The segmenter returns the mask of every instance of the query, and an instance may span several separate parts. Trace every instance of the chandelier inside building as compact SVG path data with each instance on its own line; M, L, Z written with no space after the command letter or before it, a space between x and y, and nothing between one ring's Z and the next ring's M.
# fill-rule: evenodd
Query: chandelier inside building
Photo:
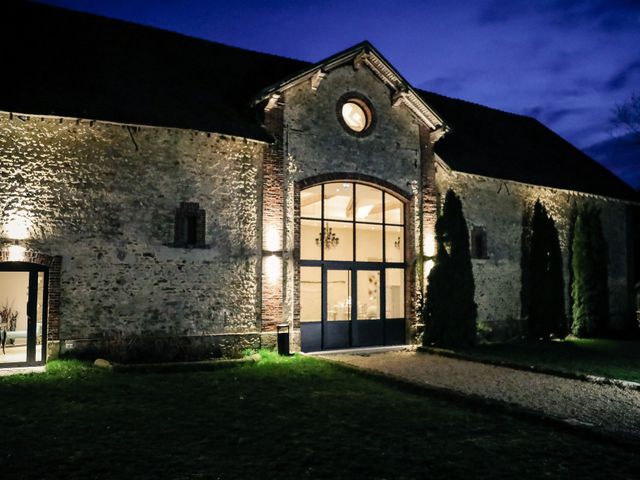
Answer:
M324 240L324 245L325 249L329 250L329 249L337 247L339 243L339 237L333 232L331 227L327 227L325 231ZM320 234L315 240L316 245L320 246L322 243L322 239L321 241L322 234Z

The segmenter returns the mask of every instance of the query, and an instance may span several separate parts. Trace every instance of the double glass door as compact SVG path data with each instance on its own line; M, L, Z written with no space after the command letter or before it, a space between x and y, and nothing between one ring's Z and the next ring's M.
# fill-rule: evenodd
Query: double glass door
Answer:
M378 268L364 269L348 268L342 269L329 267L324 269L325 283L323 305L325 310L324 315L324 328L323 349L329 349L361 346L384 345L383 319L381 314L384 300L380 294L384 287L382 283L382 270Z
M301 330L303 351L327 350L345 348L400 344L404 342L404 269L384 268L378 265L338 265L329 263L321 266L301 266L301 288L304 301L301 305Z

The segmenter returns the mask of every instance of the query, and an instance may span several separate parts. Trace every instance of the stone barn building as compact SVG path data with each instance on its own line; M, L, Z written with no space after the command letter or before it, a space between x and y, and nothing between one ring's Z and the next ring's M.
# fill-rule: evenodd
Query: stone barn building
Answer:
M496 327L520 319L522 212L539 198L558 225L568 287L569 212L586 201L600 207L608 250L611 322L620 329L632 311L630 211L635 193L618 178L536 120L413 88L373 46L366 41L314 64L222 45L152 28L35 4L10 2L0 5L4 49L0 101L0 324L6 337L0 365L34 364L61 353L137 342L179 348L196 356L237 354L245 349L274 345L278 324L289 326L292 351L417 343L422 328L417 309L434 252L434 226L441 198L450 187L461 197L470 232L479 321Z

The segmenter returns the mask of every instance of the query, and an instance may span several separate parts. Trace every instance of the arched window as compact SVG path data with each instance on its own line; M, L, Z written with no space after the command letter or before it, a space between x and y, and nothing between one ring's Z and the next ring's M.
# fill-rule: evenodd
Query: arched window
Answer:
M371 185L348 181L319 184L300 192L300 314L303 350L310 350L404 343L405 291L405 253L404 202L395 196Z

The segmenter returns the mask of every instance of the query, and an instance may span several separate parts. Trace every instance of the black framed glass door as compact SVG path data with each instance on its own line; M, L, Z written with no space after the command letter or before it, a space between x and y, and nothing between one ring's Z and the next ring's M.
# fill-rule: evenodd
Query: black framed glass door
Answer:
M382 271L381 267L343 267L327 266L324 270L323 282L324 288L322 330L323 335L322 342L323 349L333 349L379 345L384 345L384 319L382 314L384 300L380 294L384 289Z
M354 275L351 268L323 268L322 291L323 295L322 328L322 349L333 349L346 348L351 345L351 335L353 312Z
M406 321L404 303L405 276L404 203L389 193L370 185L347 181L322 184L305 189L300 194L300 318L302 351L310 351L396 344L404 343Z
M0 264L0 368L8 367L43 364L46 360L46 346L48 283L48 270L45 266L15 262Z
M404 268L385 268L377 264L328 262L321 266L301 267L301 289L305 298L314 297L319 299L316 306L309 306L309 301L302 305L301 316L305 321L301 323L302 345L303 351L311 351L400 344L404 343L405 328L404 309Z

